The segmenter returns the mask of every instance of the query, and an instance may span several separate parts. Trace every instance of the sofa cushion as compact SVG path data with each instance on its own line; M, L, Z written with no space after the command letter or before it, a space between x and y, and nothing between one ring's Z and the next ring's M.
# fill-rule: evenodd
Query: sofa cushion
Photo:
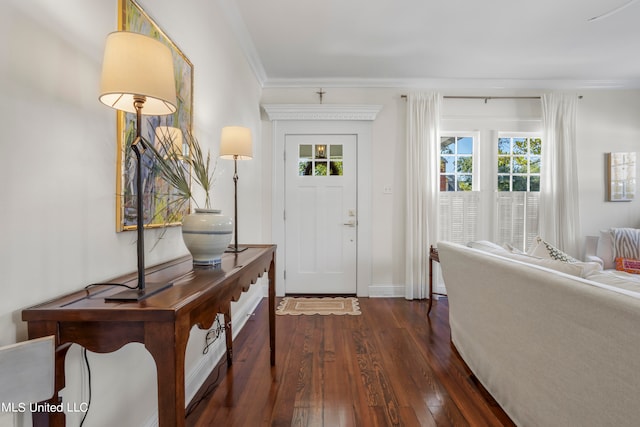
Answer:
M626 272L632 274L640 274L640 260L636 259L618 257L615 261L616 266L616 270Z
M600 230L598 242L596 248L596 253L595 255L603 261L603 268L608 270L609 269L615 269L615 263L613 249L613 240L611 230Z
M626 272L613 270L607 270L605 271L595 271L587 275L585 278L593 281L618 288L640 293L640 277Z
M467 243L467 246L476 249L491 253L506 258L516 260L522 262L536 265L579 277L584 277L594 271L598 271L602 269L601 265L595 262L583 262L576 260L572 262L562 261L557 259L551 258L549 254L543 257L517 250L511 250L489 241L475 241Z

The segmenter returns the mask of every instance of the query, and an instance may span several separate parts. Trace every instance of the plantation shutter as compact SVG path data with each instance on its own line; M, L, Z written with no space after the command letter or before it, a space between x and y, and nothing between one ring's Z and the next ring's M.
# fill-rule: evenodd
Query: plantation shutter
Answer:
M526 250L531 244L538 233L538 211L540 192L497 192L497 215L496 234L495 241L500 244L509 244L521 250Z
M454 192L440 192L439 199L439 240L445 240L461 244L465 244L478 239L478 225L480 206L480 193L477 191L458 191Z

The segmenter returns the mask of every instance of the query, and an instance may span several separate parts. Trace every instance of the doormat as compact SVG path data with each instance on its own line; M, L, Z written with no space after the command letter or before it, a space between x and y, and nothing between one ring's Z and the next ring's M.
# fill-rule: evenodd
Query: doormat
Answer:
M354 297L285 297L280 303L276 311L276 315L361 315L358 299Z

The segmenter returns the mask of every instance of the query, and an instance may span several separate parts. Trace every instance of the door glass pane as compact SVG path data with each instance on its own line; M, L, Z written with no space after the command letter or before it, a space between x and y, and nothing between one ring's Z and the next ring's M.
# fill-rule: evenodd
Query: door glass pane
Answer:
M310 161L301 161L303 160L299 161L299 176L307 176L312 174L312 162Z
M325 145L316 145L315 156L316 159L326 159L327 157L327 146Z
M299 148L299 158L302 159L311 159L313 151L312 150L312 145L300 145Z
M340 143L339 145L330 145L330 158L333 159L342 159L343 155L343 147Z
M315 171L314 175L317 176L326 176L327 174L327 162L317 161L315 165Z
M331 161L330 164L330 175L338 176L342 176L343 174L343 162L341 161Z

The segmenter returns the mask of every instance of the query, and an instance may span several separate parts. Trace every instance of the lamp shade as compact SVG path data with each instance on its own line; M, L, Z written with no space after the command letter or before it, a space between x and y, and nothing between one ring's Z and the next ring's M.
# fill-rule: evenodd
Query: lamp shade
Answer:
M252 142L251 131L249 128L237 126L228 126L223 128L221 133L220 154L220 158L230 159L247 160L252 158Z
M164 147L168 147L173 152L170 154L174 154L178 156L188 155L183 144L183 134L181 129L175 127L167 126L157 126L155 129L155 135L156 141L161 141Z
M150 115L165 115L175 112L177 103L176 98L175 81L172 56L168 47L156 40L137 33L121 31L111 33L107 36L103 63L99 101L115 109L135 113L134 96L142 96L146 98L141 114Z

